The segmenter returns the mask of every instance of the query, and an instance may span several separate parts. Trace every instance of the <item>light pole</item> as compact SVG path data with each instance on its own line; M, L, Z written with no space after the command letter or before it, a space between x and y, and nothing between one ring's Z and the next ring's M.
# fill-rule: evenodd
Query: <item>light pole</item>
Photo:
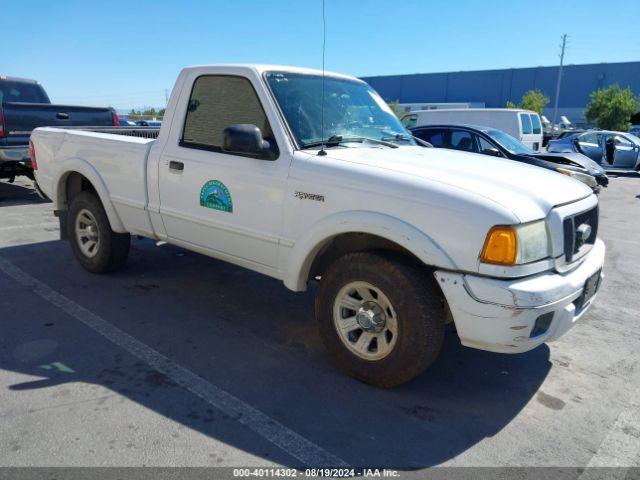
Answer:
M555 126L557 117L558 105L560 92L563 64L565 50L567 37L567 33L562 36L562 41L560 59L560 63L559 67L558 74L554 107L553 119L552 124L552 128Z

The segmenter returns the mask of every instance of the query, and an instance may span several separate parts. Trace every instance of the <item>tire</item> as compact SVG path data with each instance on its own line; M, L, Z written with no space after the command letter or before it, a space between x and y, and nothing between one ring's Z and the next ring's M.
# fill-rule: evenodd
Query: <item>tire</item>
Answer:
M385 253L360 252L345 255L334 261L323 273L316 296L315 311L322 339L333 360L349 375L361 381L379 387L390 388L408 381L420 374L437 358L443 344L445 327L445 312L442 294L434 279L424 269L405 258L390 256ZM375 336L377 341L370 340L371 336ZM361 289L369 289L368 294Z
M126 233L117 233L112 230L107 216L101 201L93 192L83 191L72 200L67 217L67 232L73 253L77 261L88 271L94 273L105 273L112 272L122 267L128 255L130 247L130 235ZM83 231L86 235L79 233L84 226ZM95 246L91 248L92 241Z

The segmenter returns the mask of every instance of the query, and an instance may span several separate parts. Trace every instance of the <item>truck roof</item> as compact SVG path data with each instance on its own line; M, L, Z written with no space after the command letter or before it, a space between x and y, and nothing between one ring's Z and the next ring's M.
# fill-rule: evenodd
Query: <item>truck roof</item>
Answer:
M17 77L8 76L0 75L0 81L5 80L14 81L18 82L34 84L38 84L39 83L35 80Z
M256 73L261 74L268 71L275 71L295 73L314 75L322 75L322 70L313 69L301 67L279 65L257 64L210 64L208 65L196 65L185 67L182 71L197 70L201 70L209 68L231 68L256 72ZM365 82L355 77L334 72L326 71L324 73L326 77L340 78L365 83Z

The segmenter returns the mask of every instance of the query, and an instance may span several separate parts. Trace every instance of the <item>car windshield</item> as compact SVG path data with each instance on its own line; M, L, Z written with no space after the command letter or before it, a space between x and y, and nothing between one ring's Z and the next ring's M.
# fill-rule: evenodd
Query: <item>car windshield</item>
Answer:
M320 142L345 142L351 139L370 139L409 145L415 145L410 133L406 130L383 99L368 84L358 81L327 76L324 80L324 133L322 127L322 76L287 72L272 71L265 74L268 83L280 107L293 134L301 147L316 145Z
M529 154L533 153L533 151L513 137L504 132L497 130L491 130L486 132L487 134L504 148L513 154Z

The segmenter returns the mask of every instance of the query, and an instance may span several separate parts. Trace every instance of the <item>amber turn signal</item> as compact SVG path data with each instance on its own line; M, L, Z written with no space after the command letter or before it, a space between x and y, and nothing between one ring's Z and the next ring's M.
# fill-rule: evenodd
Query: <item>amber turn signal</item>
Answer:
M480 259L484 263L507 265L514 265L517 257L517 238L515 228L507 226L496 226L491 229L487 235Z

